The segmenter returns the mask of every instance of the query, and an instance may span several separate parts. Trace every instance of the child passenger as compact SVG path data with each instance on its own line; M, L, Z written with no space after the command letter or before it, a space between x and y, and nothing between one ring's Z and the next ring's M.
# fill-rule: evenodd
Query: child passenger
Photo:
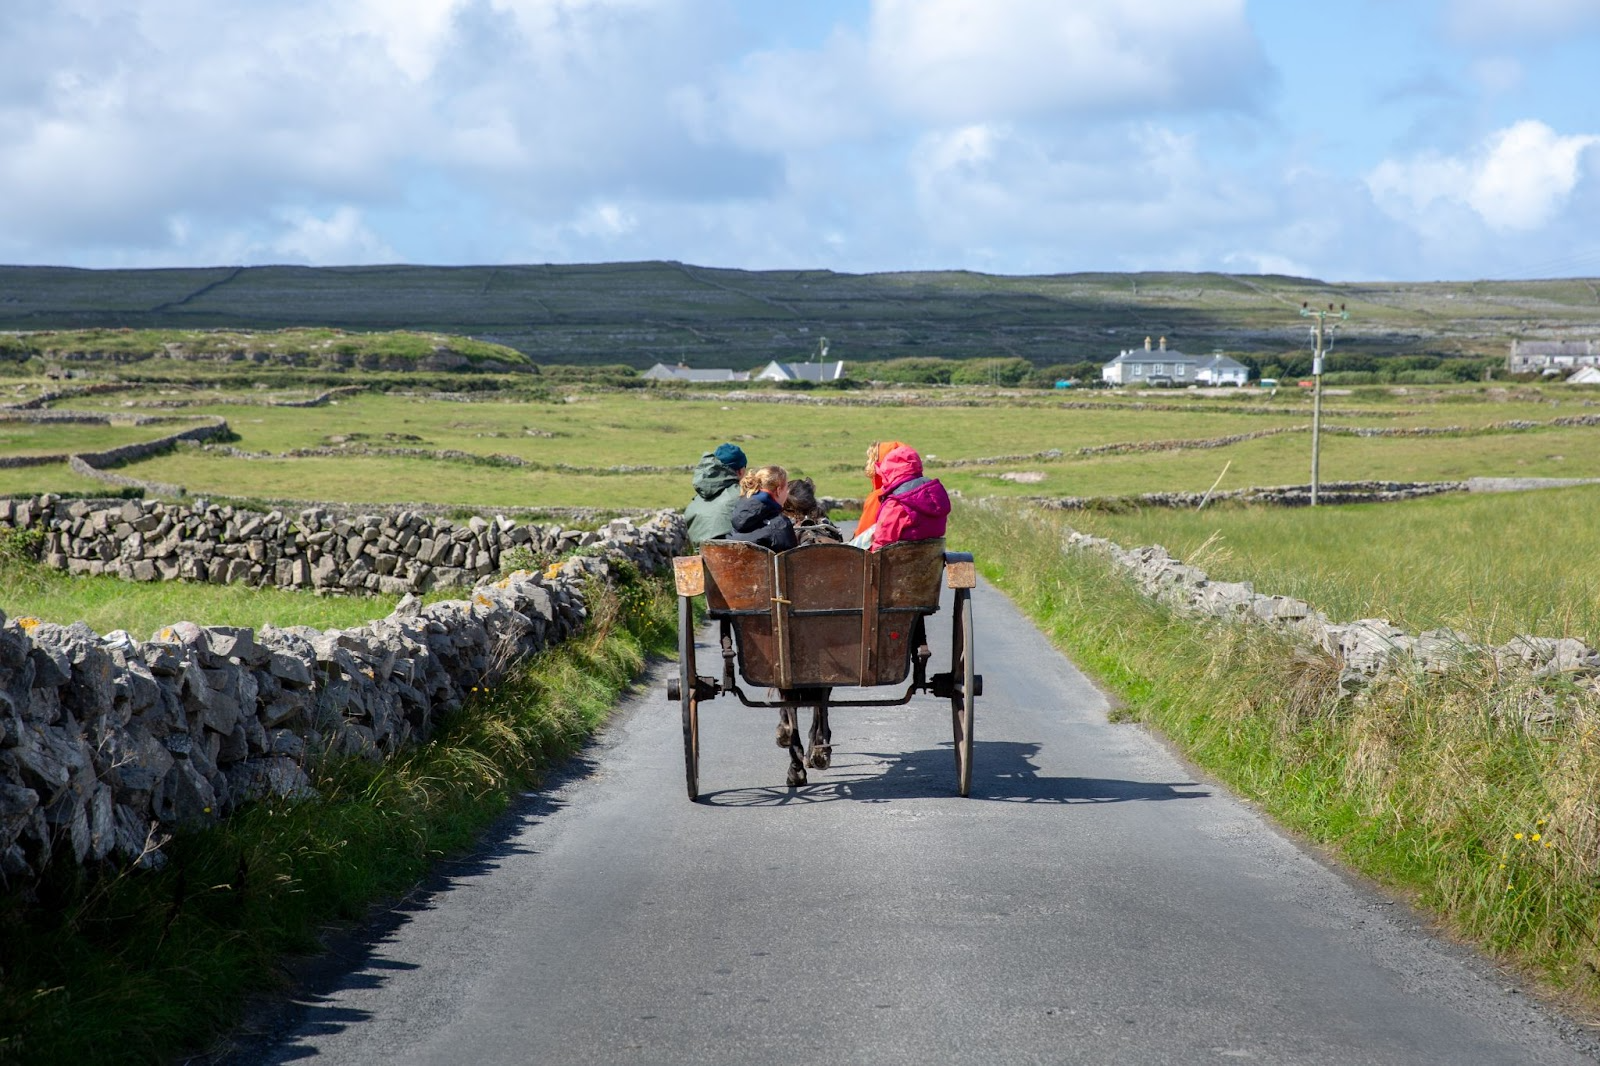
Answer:
M809 478L796 478L788 483L788 495L783 507L784 514L790 518L798 543L802 545L814 543L838 543L844 540L843 534L829 518L817 502L813 480Z
M798 545L792 523L782 510L789 488L786 470L777 466L766 466L755 470L747 470L740 481L740 498L730 514L732 530L726 538L762 545L778 553Z

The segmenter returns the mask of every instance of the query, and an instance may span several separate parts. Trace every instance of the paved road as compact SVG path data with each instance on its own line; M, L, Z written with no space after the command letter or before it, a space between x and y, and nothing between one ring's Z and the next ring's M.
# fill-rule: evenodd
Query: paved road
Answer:
M1565 1026L1464 951L1429 939L1404 909L1340 878L1213 784L1202 782L1137 726L1108 724L1105 699L1002 598L984 586L975 598L985 697L979 701L973 799L955 797L946 703L920 699L908 708L837 712L835 766L798 791L781 787L787 756L773 744L773 712L744 710L722 698L705 707L701 805L684 799L676 707L663 701L664 665L564 784L528 805L484 854L454 867L438 890L397 913L342 962L335 960L261 1040L229 1057L255 1063L917 1063L1593 1063L1562 1035Z

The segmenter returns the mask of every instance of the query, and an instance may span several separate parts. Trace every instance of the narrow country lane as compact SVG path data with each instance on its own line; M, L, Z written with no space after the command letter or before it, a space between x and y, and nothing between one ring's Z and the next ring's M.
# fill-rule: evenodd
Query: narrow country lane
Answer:
M726 696L703 708L702 804L685 800L677 706L662 698L671 664L662 664L564 784L536 798L484 853L451 867L439 889L399 912L230 1061L328 1064L669 1063L1415 1063L1592 1063L1562 1022L1466 951L1431 939L1407 912L1327 868L1215 785L1200 782L1139 726L1108 724L1105 700L1002 595L983 585L975 598L981 673L972 799L956 797L947 703L921 697L908 707L835 712L835 766L798 791L782 787L787 755L773 744L775 712L746 710ZM947 607L934 620L935 671L948 662Z

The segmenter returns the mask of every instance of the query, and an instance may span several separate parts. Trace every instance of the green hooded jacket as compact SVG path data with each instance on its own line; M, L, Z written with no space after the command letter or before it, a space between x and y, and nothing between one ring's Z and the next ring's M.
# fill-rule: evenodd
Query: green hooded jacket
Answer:
M696 496L685 509L689 538L696 549L703 541L727 535L731 530L731 513L739 498L738 475L711 453L706 453L700 461L693 476L693 484Z

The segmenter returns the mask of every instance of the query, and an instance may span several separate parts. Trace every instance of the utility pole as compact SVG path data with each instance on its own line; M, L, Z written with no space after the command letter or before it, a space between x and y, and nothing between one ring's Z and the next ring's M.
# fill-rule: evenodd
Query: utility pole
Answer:
M1300 312L1302 317L1312 317L1316 319L1313 369L1314 389L1314 407L1312 429L1311 492L1311 506L1316 507L1319 502L1320 434L1322 387L1325 347L1325 320L1330 316L1342 321L1348 318L1344 305L1340 304L1337 313L1330 302L1326 310L1309 308L1308 302L1303 302Z

